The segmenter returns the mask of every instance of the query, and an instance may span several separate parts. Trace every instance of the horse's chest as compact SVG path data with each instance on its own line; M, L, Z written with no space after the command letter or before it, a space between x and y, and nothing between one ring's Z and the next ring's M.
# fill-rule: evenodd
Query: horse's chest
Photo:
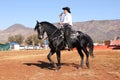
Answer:
M63 41L64 38L61 36L57 36L59 37L52 38L50 41L51 45L55 47L60 45Z

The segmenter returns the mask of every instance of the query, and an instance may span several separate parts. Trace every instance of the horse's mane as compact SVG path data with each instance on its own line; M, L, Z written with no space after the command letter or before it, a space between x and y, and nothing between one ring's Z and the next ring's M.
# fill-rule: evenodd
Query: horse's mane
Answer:
M46 21L41 21L43 22L39 22L39 24L49 26L54 29L57 29L57 27L51 23ZM35 30L40 26L35 26L34 30Z
M51 23L46 21L40 22L41 25L45 24L55 29L57 29L57 27Z

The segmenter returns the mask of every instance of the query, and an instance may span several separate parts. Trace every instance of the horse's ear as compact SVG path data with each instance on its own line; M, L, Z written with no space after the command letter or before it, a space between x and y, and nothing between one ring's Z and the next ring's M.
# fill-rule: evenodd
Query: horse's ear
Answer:
M37 23L40 23L38 22L40 21L36 20Z

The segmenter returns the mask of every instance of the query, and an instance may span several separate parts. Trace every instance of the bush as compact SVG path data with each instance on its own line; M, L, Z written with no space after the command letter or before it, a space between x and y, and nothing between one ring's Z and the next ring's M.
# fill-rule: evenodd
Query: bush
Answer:
M13 36L9 36L8 39L9 42L15 42L21 44L23 43L24 39L25 38L21 35L20 34Z
M28 45L38 45L39 43L44 44L44 40L39 40L37 35L35 34L31 35L30 36L26 38L25 43Z

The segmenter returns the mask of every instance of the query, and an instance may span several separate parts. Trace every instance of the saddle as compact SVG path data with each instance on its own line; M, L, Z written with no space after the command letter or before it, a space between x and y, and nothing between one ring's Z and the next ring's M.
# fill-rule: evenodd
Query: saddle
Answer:
M79 35L78 31L73 30L71 33L70 39L71 38L77 38L80 34Z

